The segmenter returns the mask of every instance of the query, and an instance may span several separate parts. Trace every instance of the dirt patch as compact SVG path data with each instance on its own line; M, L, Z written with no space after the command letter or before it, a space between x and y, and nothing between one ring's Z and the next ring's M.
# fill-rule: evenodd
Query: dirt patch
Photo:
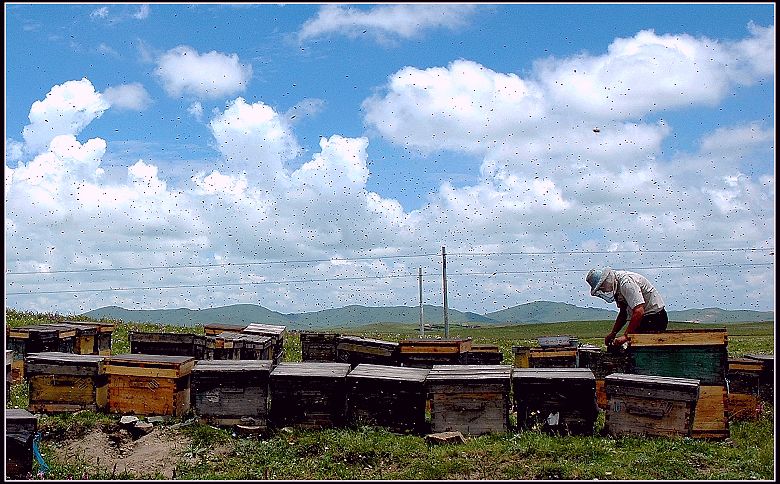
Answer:
M185 454L191 443L189 438L177 430L164 427L155 427L152 432L135 440L127 431L108 428L96 428L75 439L65 441L53 447L58 462L82 460L98 467L106 472L119 474L126 472L136 476L147 476L152 477L160 475L167 479L174 478L176 466L179 461L188 458Z

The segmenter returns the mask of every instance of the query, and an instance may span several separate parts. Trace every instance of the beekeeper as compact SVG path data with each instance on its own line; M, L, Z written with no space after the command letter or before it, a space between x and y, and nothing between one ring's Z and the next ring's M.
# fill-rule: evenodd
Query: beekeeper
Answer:
M643 333L665 331L668 324L668 319L663 298L647 278L637 273L606 267L602 269L591 269L586 276L586 280L591 289L591 295L602 298L609 303L616 302L619 312L612 330L605 338L605 344L618 346L622 345L629 340L628 335L636 333ZM628 320L628 325L622 337L617 337L618 333Z

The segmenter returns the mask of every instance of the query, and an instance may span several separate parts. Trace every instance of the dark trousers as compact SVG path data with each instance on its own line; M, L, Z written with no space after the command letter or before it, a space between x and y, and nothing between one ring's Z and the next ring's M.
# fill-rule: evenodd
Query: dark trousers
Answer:
M664 308L660 311L649 315L645 314L640 322L637 333L661 332L666 330L668 325L668 316Z

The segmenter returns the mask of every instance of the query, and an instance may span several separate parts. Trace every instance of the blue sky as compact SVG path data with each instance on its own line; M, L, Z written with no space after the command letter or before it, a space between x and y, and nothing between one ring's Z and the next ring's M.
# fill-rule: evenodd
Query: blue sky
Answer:
M15 308L78 313L110 304L139 309L257 304L286 313L348 305L417 305L417 268L425 270L425 303L441 303L441 247L448 248L449 307L484 313L540 299L605 308L589 295L583 277L591 266L608 265L642 272L659 286L671 310L701 307L766 310L774 309L774 4L285 4L5 4L6 128L5 184L6 304Z

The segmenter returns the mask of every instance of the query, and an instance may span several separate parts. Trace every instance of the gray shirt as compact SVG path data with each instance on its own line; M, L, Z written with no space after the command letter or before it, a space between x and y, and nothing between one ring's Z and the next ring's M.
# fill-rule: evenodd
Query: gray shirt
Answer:
M643 276L633 272L627 271L615 270L615 277L617 285L617 289L615 293L615 300L618 305L625 304L631 310L638 305L644 303L645 305L645 314L654 314L659 312L663 309L665 304L663 299L660 294L649 281Z

